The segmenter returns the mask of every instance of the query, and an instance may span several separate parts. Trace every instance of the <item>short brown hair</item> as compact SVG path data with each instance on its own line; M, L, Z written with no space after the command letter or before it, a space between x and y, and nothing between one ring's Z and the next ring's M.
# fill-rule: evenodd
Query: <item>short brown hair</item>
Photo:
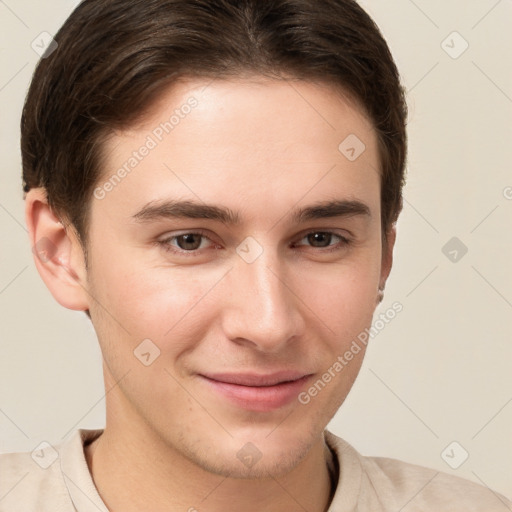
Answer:
M113 130L128 126L141 116L160 92L181 77L227 78L249 73L281 78L285 76L334 84L355 98L374 124L379 142L382 227L384 236L401 211L407 144L406 129L407 105L398 72L388 47L378 28L366 12L353 0L84 0L73 12L56 35L57 50L41 59L34 73L24 106L21 124L21 140L24 192L36 187L45 187L50 206L61 219L71 222L78 234L85 251L87 243L88 213L93 190L101 177L101 142Z

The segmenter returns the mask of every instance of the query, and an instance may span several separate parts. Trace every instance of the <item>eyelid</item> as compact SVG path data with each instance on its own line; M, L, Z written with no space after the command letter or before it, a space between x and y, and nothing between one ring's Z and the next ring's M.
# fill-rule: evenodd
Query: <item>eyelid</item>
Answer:
M166 233L166 234L159 237L159 241L164 241L182 236L190 234L194 234L202 236L211 240L211 237L207 233L207 231L199 228L200 229L186 229L173 232Z
M205 239L209 240L212 244L216 244L210 235L205 230L201 229L191 229L175 232L169 233L163 236L164 237L159 237L156 243L163 245L170 248L170 241L185 235L198 235ZM170 252L174 252L182 254L199 254L199 249L191 251L186 251L178 248L174 250L172 248Z
M346 230L342 230L330 228L311 228L306 230L301 234L296 237L297 240L301 240L305 237L311 234L318 233L331 234L346 240L348 243L353 237L352 233Z
M298 239L299 242L311 234L320 233L324 234L333 235L341 240L339 242L333 245L329 245L325 247L316 247L309 245L305 246L311 249L320 254L324 254L332 252L339 251L347 247L352 244L352 237L341 234L339 232L327 229L314 229L306 232L301 236Z

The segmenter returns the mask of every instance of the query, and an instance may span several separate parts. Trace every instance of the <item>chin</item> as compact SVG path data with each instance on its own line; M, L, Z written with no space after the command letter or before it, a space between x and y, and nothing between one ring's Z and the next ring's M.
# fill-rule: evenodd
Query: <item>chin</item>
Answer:
M319 437L311 432L300 432L292 427L284 428L278 426L274 431L267 429L245 429L233 437L225 436L221 439L210 440L204 437L194 443L187 443L188 446L181 445L182 452L191 462L209 472L220 476L239 479L279 478L289 473L298 466L307 455Z
M196 464L209 472L220 476L238 479L253 479L257 480L283 477L295 469L308 453L308 447L300 447L294 446L293 451L280 449L259 448L252 444L247 443L235 451L228 449L226 451L218 450L214 457L205 457L201 454L197 454Z

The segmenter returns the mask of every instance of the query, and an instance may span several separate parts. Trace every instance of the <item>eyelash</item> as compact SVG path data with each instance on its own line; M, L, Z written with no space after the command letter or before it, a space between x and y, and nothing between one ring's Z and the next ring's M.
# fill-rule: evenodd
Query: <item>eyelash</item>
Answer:
M207 239L214 243L205 233L200 230L195 231L185 232L177 235L170 236L162 240L157 241L157 244L163 248L167 252L181 256L190 257L194 257L202 255L202 252L198 249L188 251L181 249L176 249L170 245L170 241L188 235L196 235ZM318 248L322 254L329 253L343 249L351 244L351 240L337 233L330 231L313 230L306 233L299 239L302 240L310 235L319 233L329 235L333 235L341 240L338 244L324 248Z

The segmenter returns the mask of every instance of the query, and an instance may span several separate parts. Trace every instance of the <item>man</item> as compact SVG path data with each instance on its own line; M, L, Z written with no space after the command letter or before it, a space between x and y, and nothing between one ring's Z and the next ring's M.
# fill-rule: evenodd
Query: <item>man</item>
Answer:
M369 326L391 270L396 221L401 209L406 149L404 93L392 57L376 26L354 1L259 0L85 0L56 34L57 49L42 59L33 78L21 121L27 223L39 273L58 303L89 314L103 352L107 415L105 430L79 430L59 447L58 460L44 468L36 465L27 453L1 455L0 510L206 511L245 510L271 511L508 510L512 503L485 488L451 476L390 459L364 457L324 428L347 397L362 363L366 345L361 335ZM41 451L41 459L50 459L50 445Z

